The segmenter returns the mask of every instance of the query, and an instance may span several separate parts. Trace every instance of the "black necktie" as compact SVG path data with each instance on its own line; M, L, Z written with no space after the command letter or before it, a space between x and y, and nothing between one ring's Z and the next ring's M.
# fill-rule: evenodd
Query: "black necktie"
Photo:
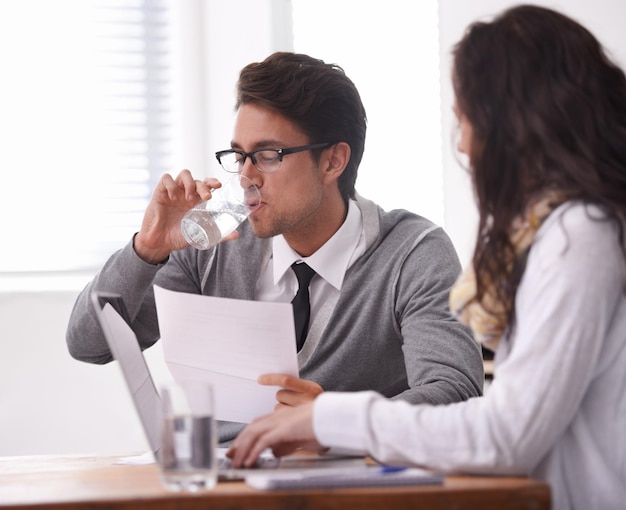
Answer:
M300 351L307 335L310 313L309 290L309 284L312 277L317 273L305 263L294 263L291 266L298 280L299 287L297 293L292 301L295 324L296 333L297 351Z

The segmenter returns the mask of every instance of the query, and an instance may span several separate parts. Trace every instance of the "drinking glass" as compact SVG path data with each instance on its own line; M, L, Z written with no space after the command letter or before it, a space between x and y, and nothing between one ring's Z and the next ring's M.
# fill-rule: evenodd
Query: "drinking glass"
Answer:
M205 250L211 248L217 244L225 237L234 231L260 204L260 193L258 189L249 179L242 175L235 175L223 183L222 187L212 191L212 198L198 204L186 213L181 222L181 231L186 241L192 246L200 250Z
M213 414L214 406L212 386L208 383L194 382L169 383L161 388L161 422L159 460L161 479L166 489L174 491L197 492L213 489L217 481L217 450L216 427Z

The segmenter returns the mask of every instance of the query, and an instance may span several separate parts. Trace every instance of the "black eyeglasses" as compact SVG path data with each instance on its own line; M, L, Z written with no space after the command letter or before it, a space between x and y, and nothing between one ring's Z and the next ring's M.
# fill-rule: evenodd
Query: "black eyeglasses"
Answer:
M319 143L296 147L288 148L269 148L259 149L249 152L236 149L225 150L216 152L216 157L221 166L228 172L233 173L240 173L248 156L257 169L262 172L269 173L273 172L279 169L284 156L304 151L325 148L334 144L328 142L326 143Z

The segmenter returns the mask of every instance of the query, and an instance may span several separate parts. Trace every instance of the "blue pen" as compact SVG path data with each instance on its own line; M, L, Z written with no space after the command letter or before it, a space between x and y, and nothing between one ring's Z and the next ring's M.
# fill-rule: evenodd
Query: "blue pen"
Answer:
M380 473L385 474L400 472L406 470L407 468L408 467L404 466L382 465L380 469Z

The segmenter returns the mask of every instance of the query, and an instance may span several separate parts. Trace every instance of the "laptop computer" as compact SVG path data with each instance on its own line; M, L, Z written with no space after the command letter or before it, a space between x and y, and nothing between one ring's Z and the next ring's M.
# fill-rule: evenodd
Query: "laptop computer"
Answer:
M105 337L113 356L118 362L144 432L156 461L159 462L160 428L159 412L160 397L147 363L140 348L136 335L129 325L130 319L123 301L119 295L101 292L93 292L90 297ZM275 458L269 453L262 455L257 466L252 468L233 468L230 464L230 460L224 456L226 448L219 448L218 479L225 480L241 480L252 474L273 473L277 470L283 470L307 472L314 469L362 468L366 466L365 458L360 456L340 455L319 455L309 456L295 455L283 457L279 459Z

